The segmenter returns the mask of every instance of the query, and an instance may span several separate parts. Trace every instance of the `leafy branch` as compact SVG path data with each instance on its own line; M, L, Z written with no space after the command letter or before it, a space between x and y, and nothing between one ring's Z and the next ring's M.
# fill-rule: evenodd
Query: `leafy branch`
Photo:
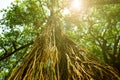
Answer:
M7 54L6 52L2 55L0 57L0 61L1 61L7 58L8 57L9 57L15 53L29 46L33 44L33 41L31 41L31 42L20 47L15 49L15 50L11 52L7 51Z

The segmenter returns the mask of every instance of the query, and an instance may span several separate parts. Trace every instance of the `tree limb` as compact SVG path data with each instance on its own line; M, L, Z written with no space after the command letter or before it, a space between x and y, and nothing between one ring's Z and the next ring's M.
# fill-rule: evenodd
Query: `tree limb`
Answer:
M17 52L33 44L33 41L31 41L31 42L18 48L11 52L5 55L4 54L1 56L0 57L0 61L4 60L5 59L10 56L16 52Z
M104 1L104 0L103 1L101 0L99 1L88 3L87 2L88 5L93 6L105 5L116 4L120 4L120 0L108 0Z

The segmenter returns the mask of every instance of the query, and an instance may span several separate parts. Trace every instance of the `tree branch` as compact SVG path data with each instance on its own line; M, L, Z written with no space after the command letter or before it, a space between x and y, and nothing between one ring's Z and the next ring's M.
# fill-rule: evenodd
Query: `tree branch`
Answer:
M16 49L12 52L8 53L9 54L4 55L5 53L1 56L0 57L0 61L4 60L5 59L10 56L16 52L17 52L33 44L33 41L31 41L31 42L18 48Z
M88 5L93 6L105 5L116 4L120 4L120 0L110 0L106 1L102 0L104 1L101 0L100 1L88 3Z
M119 43L120 37L120 36L116 37L118 36L115 37L114 46L114 48L113 52L114 50L114 55L117 54L117 48Z

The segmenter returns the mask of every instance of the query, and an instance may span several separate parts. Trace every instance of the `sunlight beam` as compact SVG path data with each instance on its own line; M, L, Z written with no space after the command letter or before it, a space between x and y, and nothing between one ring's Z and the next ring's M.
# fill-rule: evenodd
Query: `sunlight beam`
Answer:
M68 15L74 13L79 13L83 8L83 4L82 0L72 0L68 2L67 7L65 7L62 13L64 14L62 15Z
M71 3L70 9L73 11L80 11L82 8L82 1L80 0L73 0Z
M66 15L70 14L70 13L69 9L64 9L63 14Z

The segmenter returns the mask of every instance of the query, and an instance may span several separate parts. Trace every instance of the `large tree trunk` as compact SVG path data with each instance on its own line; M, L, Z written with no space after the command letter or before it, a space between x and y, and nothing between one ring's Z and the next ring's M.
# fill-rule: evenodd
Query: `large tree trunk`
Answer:
M56 21L51 18L46 25L45 29L44 30L39 36L36 40L33 46L34 46L30 53L28 55L22 63L19 68L15 69L14 70L10 76L9 75L8 80L118 80L120 79L117 74L111 67L107 66L103 66L99 64L94 61L91 61L86 58L86 52L79 47L70 39L65 35L60 26L59 22Z

